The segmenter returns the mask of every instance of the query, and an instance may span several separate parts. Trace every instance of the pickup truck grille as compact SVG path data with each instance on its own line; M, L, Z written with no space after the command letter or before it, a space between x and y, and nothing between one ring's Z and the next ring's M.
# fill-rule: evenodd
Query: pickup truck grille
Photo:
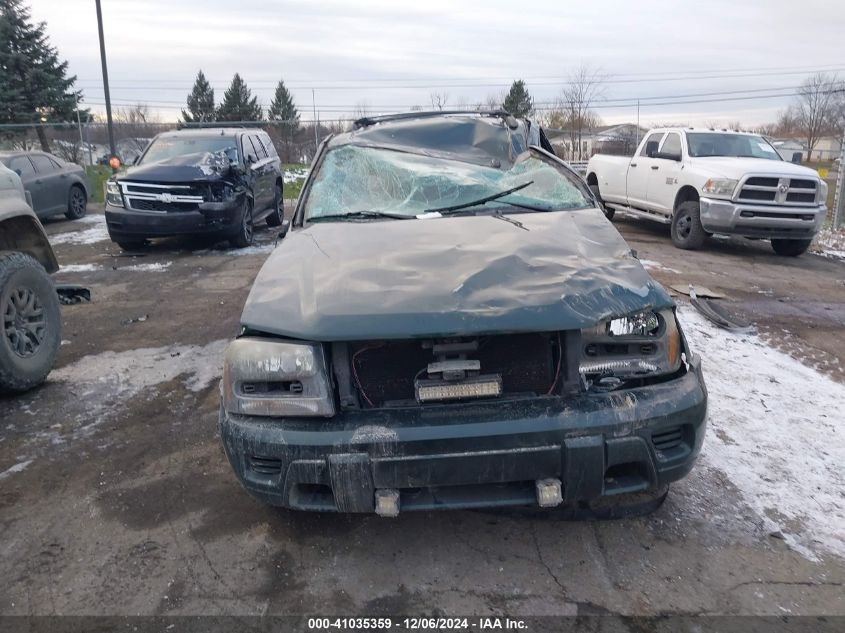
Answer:
M197 210L204 199L203 193L203 187L195 185L164 185L127 181L119 181L125 203L129 209L137 211L159 213L188 212Z
M742 183L737 201L761 204L807 206L815 206L817 197L818 182L810 179L784 178L765 176L750 176Z
M366 408L379 408L385 406L415 404L415 378L425 377L428 364L437 360L429 346L425 348L423 340L398 340L396 341L358 342L349 344L349 354L354 386L358 389L361 405ZM467 353L465 358L480 361L482 375L499 374L502 379L502 396L517 395L539 396L546 395L555 380L559 345L563 354L563 336L558 337L557 333L530 333L482 337L478 339L478 349Z

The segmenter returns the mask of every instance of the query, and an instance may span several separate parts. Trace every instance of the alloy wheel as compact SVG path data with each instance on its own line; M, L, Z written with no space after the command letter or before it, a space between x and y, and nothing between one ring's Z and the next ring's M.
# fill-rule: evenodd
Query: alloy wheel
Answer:
M35 292L29 288L18 288L10 292L3 307L3 327L5 337L14 353L23 358L31 357L38 351L46 335L46 324L43 307Z

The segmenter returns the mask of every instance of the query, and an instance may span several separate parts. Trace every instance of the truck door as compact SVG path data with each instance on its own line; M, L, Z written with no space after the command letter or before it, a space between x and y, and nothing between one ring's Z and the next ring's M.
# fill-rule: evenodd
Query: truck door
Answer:
M673 132L669 132L665 136L653 164L649 170L649 181L647 189L647 199L649 209L668 216L672 213L676 194L678 190L678 180L682 166L682 146L680 134Z
M632 158L629 164L626 177L626 196L630 206L641 208L647 208L647 193L651 171L657 160L654 156L658 151L660 142L664 136L664 132L655 132L648 136L639 153Z

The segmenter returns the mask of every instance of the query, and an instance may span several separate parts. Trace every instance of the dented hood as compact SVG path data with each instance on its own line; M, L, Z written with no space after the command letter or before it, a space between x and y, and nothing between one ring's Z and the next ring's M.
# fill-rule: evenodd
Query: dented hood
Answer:
M119 178L133 181L163 183L183 183L195 181L209 182L218 180L231 173L231 166L228 159L220 153L202 152L177 156L165 160L141 164L130 168Z
M242 314L242 324L249 329L295 338L320 341L450 336L584 328L606 319L650 307L661 308L673 305L671 298L647 273L616 230L597 208L575 211L516 214L508 216L524 225L524 229L490 215L408 220L316 223L290 233L264 264L255 281Z

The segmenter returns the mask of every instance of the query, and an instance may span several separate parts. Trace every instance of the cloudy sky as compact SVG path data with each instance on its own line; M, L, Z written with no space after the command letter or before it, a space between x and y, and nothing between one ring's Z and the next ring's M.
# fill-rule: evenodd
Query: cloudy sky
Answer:
M163 120L175 121L199 67L212 82L219 101L234 72L240 72L264 106L269 103L275 84L281 77L292 90L304 119L311 119L313 89L321 119L344 117L365 103L369 113L400 111L415 105L430 106L431 93L447 94L449 105L474 104L506 89L514 78L523 78L536 102L544 108L555 100L570 73L583 63L610 75L597 111L607 123L636 120L636 99L640 99L641 123L740 122L748 126L772 120L804 78L818 69L845 75L845 3L821 0L680 0L663 2L615 0L482 1L315 0L102 0L112 99L115 106L144 102L155 109ZM93 111L104 110L94 0L33 0L31 4L34 19L46 21L50 39L67 61Z

